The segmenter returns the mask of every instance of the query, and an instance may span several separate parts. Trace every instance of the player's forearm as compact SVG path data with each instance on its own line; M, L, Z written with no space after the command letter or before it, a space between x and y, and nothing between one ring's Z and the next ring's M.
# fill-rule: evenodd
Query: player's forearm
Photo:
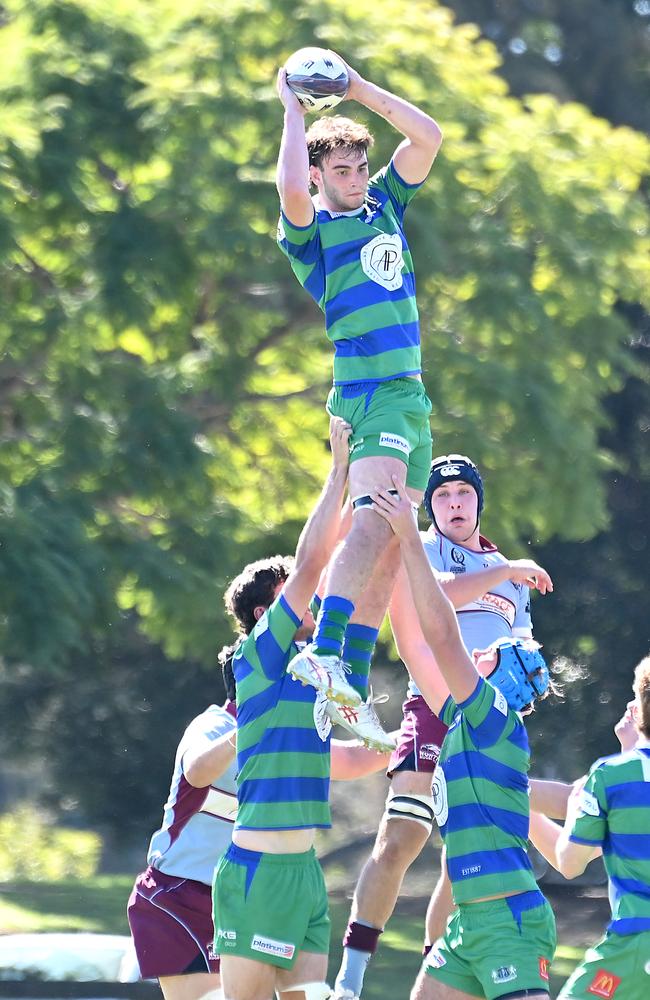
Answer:
M331 740L331 776L333 780L354 780L387 768L390 758L390 753L378 753L369 749L359 741L349 741Z
M510 569L507 563L505 563L470 573L454 575L439 581L442 589L456 609L482 596L489 589L509 579Z
M546 860L555 868L559 870L556 853L557 843L563 829L546 816L536 812L531 812L530 817L529 839Z
M398 653L401 658L408 666L409 662L417 657L418 651L425 647L431 655L421 630L408 579L403 564L399 569L394 585L388 610L391 628Z
M409 579L410 587L423 634L447 683L450 679L447 675L448 664L453 663L459 654L467 655L462 643L453 606L440 588L429 564L420 539L416 532L406 538L401 538L402 557Z
M234 731L219 738L205 748L197 751L188 750L183 756L183 771L188 782L193 786L199 788L206 787L219 778L227 769L234 760L236 753L236 732Z
M428 649L429 655L414 655L412 659L403 659L411 677L428 706L435 715L439 716L446 700L449 696L449 690L435 660Z
M430 649L423 635L414 609L412 614L405 617L400 614L395 606L391 603L388 610L390 623L394 641L399 656L411 673L411 664L417 666L421 659L432 657Z
M442 140L442 133L436 121L423 111L404 99L364 79L355 81L348 95L386 120L413 143L432 149L437 150Z
M324 566L329 559L338 541L341 518L341 512L347 480L348 466L333 465L317 502L301 533L296 550L295 561L297 567L308 561Z
M530 809L549 818L565 820L566 816L568 800L573 786L564 782L535 779L530 779Z
M434 657L417 621L411 628L404 628L399 616L391 607L388 612L397 650L409 673L428 705L435 714L439 713L449 693L447 686L440 673Z
M299 110L290 107L285 109L284 118L284 125L276 169L276 184L280 197L283 201L292 194L299 193L309 193L309 161L305 135L305 127L304 116Z
M555 847L555 866L566 879L573 879L582 874L590 861L602 854L600 847L581 844L569 840L569 833L570 827L566 826L560 830Z

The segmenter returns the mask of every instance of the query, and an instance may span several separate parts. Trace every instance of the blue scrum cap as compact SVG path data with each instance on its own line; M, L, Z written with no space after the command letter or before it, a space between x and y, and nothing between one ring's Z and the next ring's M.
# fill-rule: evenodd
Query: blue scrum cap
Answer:
M497 664L487 679L503 694L510 708L519 711L545 694L548 689L550 681L549 670L536 642L530 639L508 638L494 644L498 654Z

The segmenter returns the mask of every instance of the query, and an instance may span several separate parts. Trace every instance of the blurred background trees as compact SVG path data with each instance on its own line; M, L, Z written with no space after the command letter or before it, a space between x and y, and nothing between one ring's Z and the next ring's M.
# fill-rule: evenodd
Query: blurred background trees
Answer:
M215 654L232 636L220 599L226 582L251 558L291 550L327 464L325 401L332 363L320 315L293 277L274 241L278 207L273 174L283 113L273 88L277 68L294 48L315 42L337 48L361 73L417 102L440 121L446 138L433 172L406 219L416 267L435 450L468 452L482 465L488 494L483 529L512 557L531 553L554 574L556 593L534 603L536 631L566 684L566 703L540 712L534 732L538 769L572 778L607 746L609 728L628 698L632 667L650 646L643 597L649 551L645 519L650 501L648 359L647 61L649 6L642 2L548 2L435 4L432 0L376 0L372 16L339 0L230 0L226 5L199 0L14 0L1 6L0 249L0 672L1 746L6 760L40 761L39 795L53 810L128 838L156 826L179 733L190 717L223 694ZM390 687L395 717L405 682L386 633L375 685ZM397 138L390 128L355 105L340 110L367 120L377 137L372 159L377 168L389 158Z

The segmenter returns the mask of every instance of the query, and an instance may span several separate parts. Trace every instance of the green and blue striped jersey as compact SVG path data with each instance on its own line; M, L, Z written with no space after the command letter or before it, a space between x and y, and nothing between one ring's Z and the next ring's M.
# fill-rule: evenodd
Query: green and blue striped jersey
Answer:
M289 259L294 273L325 314L327 337L334 343L334 385L366 381L382 381L421 373L420 333L412 258L403 229L404 210L421 184L409 185L400 177L392 162L370 180L365 205L355 214L336 214L317 207L313 221L307 227L295 227L282 212L278 229L278 244Z
M451 698L446 701L440 717L449 726L433 781L434 810L447 851L447 865L455 902L463 903L501 894L511 894L538 889L527 851L529 824L529 777L530 751L526 731L520 716L509 707L503 694L480 677L472 696L457 706Z
M238 813L235 829L276 830L329 827L330 736L331 724L322 707L323 697L310 686L303 686L287 674L287 665L298 651L292 639L300 622L281 593L236 651L233 667L237 691L237 719Z
M569 839L577 843L602 847L604 863L609 878L612 915L608 930L621 935L650 931L650 747L645 745L628 752L599 760L591 768L579 802L579 808L570 826Z

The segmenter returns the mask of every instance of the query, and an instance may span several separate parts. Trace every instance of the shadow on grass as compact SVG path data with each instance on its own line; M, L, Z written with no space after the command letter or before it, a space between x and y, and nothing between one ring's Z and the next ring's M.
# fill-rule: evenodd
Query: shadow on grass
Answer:
M407 898L399 901L393 916L380 940L378 951L370 964L364 981L363 1000L407 1000L420 968L423 930L428 899ZM328 981L333 984L339 969L342 949L341 940L349 917L350 901L341 894L330 898L332 927L332 938L328 976ZM555 997L583 954L584 949L560 945L552 967L550 982L550 995Z
M93 931L110 934L127 934L126 905L134 879L133 875L112 875L65 883L42 883L16 882L0 886L0 927L2 933L72 931ZM386 931L382 936L377 954L369 966L363 996L365 1000L407 1000L420 967L422 938L427 899L407 897L400 900ZM342 949L341 940L349 917L350 899L343 891L331 894L332 940L328 981L333 984L339 967ZM553 966L551 978L551 995L555 996L585 949L561 943Z
M0 927L3 933L89 931L113 934L128 934L129 930L126 916L126 907L134 879L131 875L111 875L64 882L11 882L0 886Z

